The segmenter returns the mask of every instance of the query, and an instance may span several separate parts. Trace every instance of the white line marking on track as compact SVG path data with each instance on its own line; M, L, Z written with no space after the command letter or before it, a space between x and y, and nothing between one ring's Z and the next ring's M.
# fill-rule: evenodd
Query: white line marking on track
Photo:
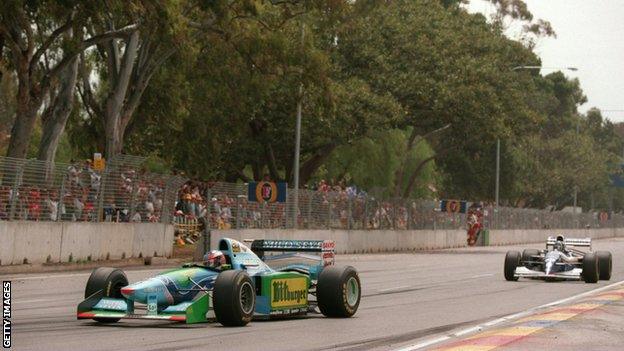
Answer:
M475 327L465 329L460 331L453 334L453 336L460 336L474 332L481 331L483 327L479 326L475 326Z
M410 351L419 349L427 347L441 342L450 339L450 337L448 336L442 336L437 338L417 344L409 346L408 347L396 350L397 351Z
M43 276L28 276L24 277L16 276L7 277L6 279L14 281L27 280L41 280L45 279L62 278L75 277L84 276L88 276L92 273L88 272L90 273L85 273L63 274L54 274Z
M32 300L19 300L13 301L13 304L17 305L22 304L28 304L36 302L55 302L59 300L57 299L34 299Z
M378 290L378 292L387 292L399 290L411 287L409 286L397 286L399 287L395 287L383 289Z
M493 273L487 273L489 274L481 274L472 276L469 278L475 278L488 277L496 275Z
M552 302L528 309L527 310L492 320L488 322L470 327L459 331L411 345L395 350L396 351L412 351L417 350L451 339L451 338L468 334L472 332L479 331L486 327L491 327L505 322L523 317L534 313L540 310L559 305L575 300L601 292L624 284L624 280L585 292Z
M35 280L52 279L72 277L89 276L92 272L81 272L83 273L61 274L53 274L42 276L13 276L3 277L3 279L8 280L14 281L27 280ZM145 270L125 270L126 273L133 272L131 273L139 272L143 272L147 273L154 272L161 272L167 270L167 268L161 268L163 269Z

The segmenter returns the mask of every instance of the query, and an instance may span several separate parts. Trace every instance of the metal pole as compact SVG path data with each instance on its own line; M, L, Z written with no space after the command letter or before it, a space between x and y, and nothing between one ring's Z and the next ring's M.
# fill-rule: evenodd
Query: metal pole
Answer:
M303 82L299 86L297 107L296 126L295 154L294 159L294 188L293 211L293 228L297 229L298 202L299 192L298 194L299 184L299 162L300 154L301 122L302 107L303 89ZM301 24L301 40L302 52L305 32L303 21Z
M577 222L576 213L577 215L577 200L578 190L576 184L574 184L573 195L573 207L574 221ZM579 131L579 126L580 118L577 118L576 130L576 134L578 137ZM579 226L575 225L575 229L576 228Z
M496 163L496 175L495 192L495 196L496 212L498 212L499 204L499 198L500 176L500 139L497 139Z

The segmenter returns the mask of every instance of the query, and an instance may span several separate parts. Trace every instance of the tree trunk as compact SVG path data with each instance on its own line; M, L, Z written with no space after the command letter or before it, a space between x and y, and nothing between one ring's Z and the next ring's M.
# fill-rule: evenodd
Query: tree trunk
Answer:
M269 170L270 175L273 181L277 181L280 180L279 173L277 167L276 160L274 154L273 149L270 143L266 142L264 146L265 152L265 156L266 160Z
M29 105L27 106L18 106L16 117L11 133L10 141L7 152L7 157L20 158L26 158L29 146L37 115L37 109Z
M40 105L37 100L31 96L31 85L28 73L28 61L24 60L20 62L18 70L18 87L16 113L16 118L11 133L10 141L7 152L7 157L20 158L26 158L32 134L35 124L37 115L37 111Z
M406 146L405 152L402 159L398 169L395 173L395 184L394 197L397 198L400 196L401 189L403 181L405 167L414 144L414 142L417 136L417 130L414 126Z
M304 162L300 169L300 181L299 183L300 187L307 183L311 177L314 173L330 155L337 146L337 144L332 143L325 146L316 151L316 153L310 158Z
M42 136L39 148L38 159L47 162L54 162L59 142L63 133L68 119L73 107L74 95L74 91L77 79L78 67L78 57L76 57L72 63L64 69L60 77L60 82L57 95L51 102L49 109L44 115Z
M420 173L426 164L435 159L436 156L431 156L421 161L413 172L409 179L404 193L403 194L403 198L409 198L410 193L411 193L417 177Z
M138 29L131 34L125 49L117 80L114 85L113 89L107 99L103 119L105 128L106 146L105 154L108 159L112 159L116 155L120 153L123 145L122 139L123 133L121 133L121 114L128 89L138 51L139 37Z

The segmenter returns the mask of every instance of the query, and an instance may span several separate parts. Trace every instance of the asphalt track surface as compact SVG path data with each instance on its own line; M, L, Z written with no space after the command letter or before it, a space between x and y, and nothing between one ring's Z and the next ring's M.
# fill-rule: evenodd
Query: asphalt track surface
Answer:
M350 264L358 269L362 283L363 297L357 314L351 319L332 319L313 314L297 319L266 321L255 321L242 328L225 328L216 323L188 325L156 321L124 320L112 325L102 325L95 322L75 319L76 306L83 298L85 284L90 272L72 272L53 274L30 274L3 276L3 280L11 279L13 286L13 349L20 350L218 350L393 350L457 330L463 329L624 280L624 238L594 241L594 250L608 249L613 253L613 275L611 281L588 284L581 282L549 282L526 280L508 282L503 279L503 263L505 252L510 249L543 248L538 245L457 249L401 254L345 255L337 257L337 264ZM125 271L131 283L158 273L154 269L134 269Z

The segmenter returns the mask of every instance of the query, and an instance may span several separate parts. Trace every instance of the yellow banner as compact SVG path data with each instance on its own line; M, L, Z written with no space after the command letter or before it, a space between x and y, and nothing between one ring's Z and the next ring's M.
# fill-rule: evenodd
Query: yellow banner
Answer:
M271 303L271 307L291 307L303 305L307 305L308 291L307 280L304 276L300 278L275 279L271 281L271 291L270 295Z

